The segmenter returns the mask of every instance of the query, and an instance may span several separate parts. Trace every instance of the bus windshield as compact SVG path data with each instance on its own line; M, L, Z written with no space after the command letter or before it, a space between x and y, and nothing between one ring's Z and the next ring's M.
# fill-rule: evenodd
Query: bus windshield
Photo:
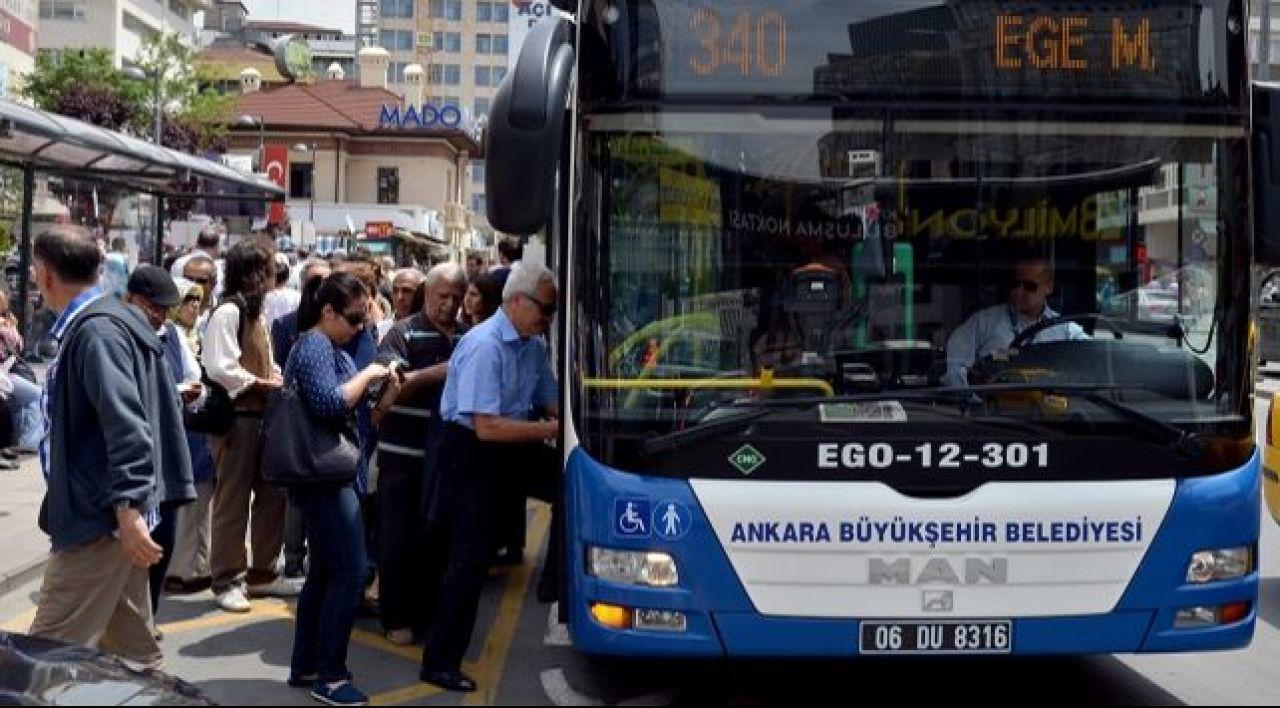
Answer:
M823 476L812 450L824 440L1046 441L1056 447L1041 476L1077 479L1092 473L1099 443L1117 444L1116 468L1096 472L1108 478L1205 474L1243 463L1248 448L1217 443L1249 437L1244 346L1248 304L1235 281L1244 277L1246 141L1243 128L1234 125L1065 121L1026 110L1011 118L951 110L947 118L890 116L841 108L779 108L731 112L680 110L586 115L584 199L599 212L581 223L583 253L572 254L586 291L600 295L575 303L579 432L591 455L621 469L671 475L744 474L732 458L749 442L752 454L795 461L770 467L782 476ZM723 427L708 439L688 434L719 421Z

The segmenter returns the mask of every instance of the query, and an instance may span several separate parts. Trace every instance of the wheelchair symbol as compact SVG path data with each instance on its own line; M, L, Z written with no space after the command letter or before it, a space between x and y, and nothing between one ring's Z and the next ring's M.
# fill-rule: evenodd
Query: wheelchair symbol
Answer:
M615 533L620 536L633 537L646 536L650 535L649 521L651 516L651 504L649 500L619 500L615 501L614 527Z

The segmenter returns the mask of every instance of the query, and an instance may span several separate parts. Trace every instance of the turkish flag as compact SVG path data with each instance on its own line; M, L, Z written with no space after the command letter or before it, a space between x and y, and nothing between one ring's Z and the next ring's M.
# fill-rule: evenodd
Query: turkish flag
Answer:
M282 188L287 189L287 183L289 167L289 150L287 145L279 144L267 144L264 149L263 163L265 172L272 181ZM270 204L269 223L273 225L279 225L284 223L286 219L286 209L284 201Z

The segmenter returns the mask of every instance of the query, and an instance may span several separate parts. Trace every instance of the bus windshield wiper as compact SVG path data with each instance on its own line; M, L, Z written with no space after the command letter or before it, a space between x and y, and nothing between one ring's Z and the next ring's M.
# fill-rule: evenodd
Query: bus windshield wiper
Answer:
M822 405L900 400L921 401L954 400L961 403L966 399L994 393L1041 392L1047 395L1062 395L1079 397L1111 412L1134 424L1151 438L1165 444L1180 455L1190 458L1198 457L1203 451L1203 444L1196 434L1155 417L1106 395L1109 391L1144 390L1143 386L1110 384L988 384L958 387L908 390L829 397L795 397L731 402L724 406L743 410L698 423L682 430L649 438L642 443L642 449L648 455L661 454L741 428L780 410L791 410Z

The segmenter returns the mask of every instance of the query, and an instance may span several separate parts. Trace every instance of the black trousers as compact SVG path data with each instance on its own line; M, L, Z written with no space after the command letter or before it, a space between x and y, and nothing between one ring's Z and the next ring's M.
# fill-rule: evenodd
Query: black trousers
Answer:
M525 489L525 495L553 503L553 534L543 577L554 578L559 574L559 502L561 495L559 457L555 450L539 444L513 445L480 442L472 431L464 426L449 423L446 429L440 457L440 503L437 514L447 559L438 594L438 601L424 651L423 668L428 671L458 671L471 642L481 593L492 558L495 540L502 530L503 505L494 501L502 499L502 491L514 488Z
M152 566L149 570L149 587L151 606L154 617L158 612L158 604L169 567L172 561L176 545L177 517L179 505L171 504L161 504L159 508L160 516L160 523L152 533L153 541L162 548L163 554L160 562Z

